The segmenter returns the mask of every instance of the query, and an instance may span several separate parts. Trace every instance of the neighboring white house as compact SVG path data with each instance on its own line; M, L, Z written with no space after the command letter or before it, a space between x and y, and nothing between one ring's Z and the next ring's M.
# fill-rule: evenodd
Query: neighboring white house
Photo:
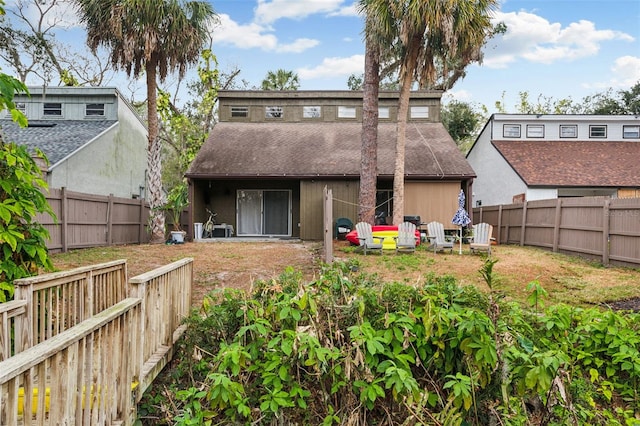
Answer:
M101 195L113 195L126 198L144 197L146 184L145 175L147 164L147 128L138 114L115 87L29 87L30 96L19 95L15 98L16 106L27 115L29 127L21 128L11 120L8 112L0 114L0 126L5 141L26 145L32 152L37 148L43 151L50 162L49 166L42 165L49 188L66 188L73 191Z
M494 114L490 118L466 156L477 176L473 184L473 206L494 205L533 200L583 196L640 197L640 117L632 115L598 115Z

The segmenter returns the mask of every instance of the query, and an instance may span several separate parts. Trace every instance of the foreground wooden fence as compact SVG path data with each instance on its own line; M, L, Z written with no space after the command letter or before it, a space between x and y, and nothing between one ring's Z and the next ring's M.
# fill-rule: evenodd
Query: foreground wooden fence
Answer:
M136 417L136 403L164 366L172 357L174 344L185 330L180 321L188 315L190 309L193 259L187 258L126 281L126 262L118 261L16 281L16 300L0 305L0 421L0 425L24 425L28 424L131 425Z
M494 225L494 236L500 244L516 244L546 248L556 252L563 252L596 258L606 265L612 264L636 267L640 264L640 198L624 199L614 199L594 197L566 198L532 201L515 204L473 208L474 223L485 222Z

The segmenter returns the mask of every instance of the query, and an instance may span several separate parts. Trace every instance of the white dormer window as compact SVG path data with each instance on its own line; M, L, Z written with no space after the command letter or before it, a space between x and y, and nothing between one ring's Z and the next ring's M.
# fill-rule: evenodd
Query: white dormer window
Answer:
M348 118L352 119L356 118L356 108L354 107L340 106L338 108L338 118Z
M413 119L424 119L429 118L429 107L427 106L414 106L410 107L410 117Z
M268 106L266 107L265 108L265 118L282 118L283 116L283 108L280 106Z
M640 138L640 125L624 125L623 128L623 138L626 139L636 139Z
M241 106L237 107L232 107L230 108L231 112L231 117L234 118L244 118L248 117L248 107L244 106Z
M379 107L378 110L378 115L379 119L389 119L390 117L390 108L388 107Z
M89 103L91 104L86 104L85 109L85 116L100 117L104 117L105 115L105 104L103 103Z
M590 125L589 128L589 137L592 138L606 138L607 136L607 126L605 125Z
M544 125L527 125L526 129L528 138L544 138Z
M560 138L577 138L578 134L578 130L577 125L560 125L560 129L559 134Z
M521 134L521 126L518 124L504 124L503 127L503 137L506 138L520 138Z
M303 106L303 118L320 118L321 116L321 107L319 106Z
M60 103L44 103L43 106L43 115L47 117L61 117L62 115L62 104Z

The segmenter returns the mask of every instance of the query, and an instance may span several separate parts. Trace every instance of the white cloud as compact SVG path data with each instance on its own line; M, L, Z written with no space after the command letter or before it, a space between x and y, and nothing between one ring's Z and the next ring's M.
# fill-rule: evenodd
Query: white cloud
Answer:
M633 41L633 37L625 33L611 30L597 30L593 22L582 20L574 22L563 28L560 23L551 23L546 19L532 13L522 11L518 12L497 13L494 22L505 22L508 32L489 41L485 53L484 65L491 68L503 68L519 59L524 59L531 62L549 64L559 61L569 61L585 57L594 56L599 52L602 42L612 40Z
M43 29L50 27L55 27L58 29L69 29L79 27L83 27L72 3L68 1L58 1L49 9L51 5L51 0L46 1L44 4L37 7L35 2L19 2L16 0L7 0L5 10L9 13L18 11L18 7L22 5L22 14L32 23L37 24L43 12L47 12L43 21ZM8 19L16 19L11 17Z
M585 85L586 88L602 90L610 88L626 90L640 82L640 57L628 56L624 56L616 59L611 68L612 76L608 81L603 81Z
M296 69L296 72L301 79L335 78L337 76L343 76L347 77L352 74L359 74L363 73L364 67L364 55L353 55L353 56L342 58L335 57L325 58L320 65L313 68L304 67Z
M275 50L276 52L281 53L299 53L303 52L320 44L320 42L314 39L300 38L301 39L296 39L293 43L287 44L278 45Z
M255 11L255 18L258 23L269 24L283 18L298 20L317 13L332 13L340 9L344 0L274 0L270 1L266 0L258 0L258 5Z

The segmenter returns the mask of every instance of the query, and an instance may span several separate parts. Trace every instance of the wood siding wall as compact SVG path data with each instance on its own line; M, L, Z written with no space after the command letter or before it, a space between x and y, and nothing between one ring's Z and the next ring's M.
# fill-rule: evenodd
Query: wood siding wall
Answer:
M562 252L583 255L601 260L604 265L612 264L636 267L640 264L640 198L618 199L583 197L533 201L517 204L480 207L474 209L474 223L486 222L494 225L494 236L500 244L518 244L546 248L556 252Z
M458 209L457 199L461 186L461 181L447 182L405 182L405 215L419 215L422 223L428 223L432 221L437 221L442 223L446 229L457 229L457 227L450 222Z
M47 228L50 234L50 239L46 244L51 253L65 252L71 249L124 244L137 244L149 242L149 235L146 230L149 214L148 204L142 199L130 199L111 196L101 196L74 192L63 189L50 189L46 197L58 221L46 214L37 215L37 220Z
M303 240L323 240L324 236L323 207L323 193L325 186L332 191L333 197L333 202L332 213L334 220L341 217L345 217L350 219L355 225L358 209L357 202L359 194L359 183L356 181L314 180L301 182L300 191L300 238Z

